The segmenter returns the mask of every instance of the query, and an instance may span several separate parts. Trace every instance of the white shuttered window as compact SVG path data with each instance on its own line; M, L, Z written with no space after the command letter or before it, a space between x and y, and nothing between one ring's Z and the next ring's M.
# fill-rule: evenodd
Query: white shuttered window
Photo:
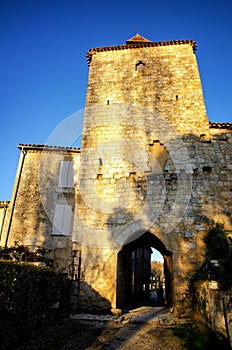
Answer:
M63 235L69 235L71 234L72 214L72 206L67 205L57 204L55 207L54 217L52 234Z
M58 185L60 187L74 187L74 163L71 161L61 161L60 164L59 180Z

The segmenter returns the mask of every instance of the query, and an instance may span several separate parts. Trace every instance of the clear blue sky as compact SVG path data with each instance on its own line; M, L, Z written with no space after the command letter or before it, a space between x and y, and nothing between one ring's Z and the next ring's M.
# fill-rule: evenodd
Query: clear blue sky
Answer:
M88 71L86 60L86 53L89 48L113 45L124 44L126 40L135 34L134 26L138 26L140 34L153 41L162 41L184 39L194 39L198 45L197 55L203 86L208 116L210 121L223 121L232 122L232 98L231 93L232 71L232 47L231 43L232 31L232 0L215 1L209 0L169 1L143 0L142 2L127 0L108 1L48 0L0 0L0 61L0 98L1 120L0 155L1 159L0 184L0 200L10 200L19 154L17 143L44 144L57 125L70 115L84 108Z

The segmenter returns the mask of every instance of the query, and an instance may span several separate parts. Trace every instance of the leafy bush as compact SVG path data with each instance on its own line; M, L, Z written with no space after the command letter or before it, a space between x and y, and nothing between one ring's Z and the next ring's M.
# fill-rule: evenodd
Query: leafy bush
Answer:
M215 225L210 228L207 234L204 239L206 245L206 249L205 253L204 262L196 271L190 282L190 286L197 281L202 280L213 280L218 281L221 288L226 289L232 287L232 248L231 243L228 236L228 232L224 228L223 224L216 223ZM217 260L219 265L215 267L211 262Z
M188 324L178 325L172 328L174 335L184 340L184 344L187 350L214 350L220 349L229 350L230 347L226 339L220 339L206 326L200 323L194 323L192 324Z
M49 267L37 267L27 263L5 261L1 260L0 265L0 337L2 342L3 338L8 345L21 338L31 334L42 322L52 317L52 306L60 301L62 294L64 290L64 286L61 273L60 273Z
M224 228L224 225L218 223L216 224L210 228L207 234L204 239L204 241L206 244L205 260L207 261L211 260L216 259L222 262L224 262L226 257L228 257L228 256L230 245L227 232Z
M43 248L38 248L34 251L30 251L29 248L23 245L19 245L17 241L15 241L13 246L4 248L0 247L0 258L1 260L22 261L27 261L34 262L36 261L43 262L48 266L52 267L53 265L53 261L54 260L49 257L49 253L50 251L42 247Z

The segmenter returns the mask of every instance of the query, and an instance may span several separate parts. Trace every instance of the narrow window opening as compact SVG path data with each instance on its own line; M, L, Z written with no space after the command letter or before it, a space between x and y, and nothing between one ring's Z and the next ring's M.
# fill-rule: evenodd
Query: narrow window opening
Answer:
M205 174L210 174L212 170L212 167L210 166L205 166L202 168L202 172Z
M146 69L145 68L145 63L141 61L139 61L136 65L136 70L139 71Z
M107 99L107 105L111 104L110 103L109 99L108 101Z

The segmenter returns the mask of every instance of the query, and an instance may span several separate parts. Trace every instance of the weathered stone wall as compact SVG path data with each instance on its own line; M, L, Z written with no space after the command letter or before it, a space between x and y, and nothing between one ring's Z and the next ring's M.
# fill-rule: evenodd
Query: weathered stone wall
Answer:
M172 235L176 236L173 252L174 270L176 281L176 298L180 300L186 293L188 285L188 278L193 272L195 267L202 263L204 255L204 248L203 238L210 225L217 222L224 223L226 229L232 230L232 219L231 215L232 209L232 197L231 193L232 183L232 172L231 168L232 156L232 135L231 131L225 129L220 131L211 129L211 139L207 141L203 139L196 139L192 137L186 138L185 143L191 158L193 171L192 178L192 183L191 198L182 219L175 229Z
M81 272L79 300L81 310L87 312L108 312L112 309L116 308L116 294L117 262L117 255L114 251L105 249L103 250L92 247L82 246L81 257Z
M138 106L142 106L157 113L161 116L169 121L176 129L180 134L192 133L198 136L208 131L208 124L196 58L193 52L193 47L189 44L181 44L179 45L172 45L152 47L136 47L128 45L128 49L117 49L108 51L103 49L98 52L94 52L90 65L88 86L86 104L87 107L98 104L116 103L120 103L129 105L134 104ZM145 65L144 70L136 71L136 64L141 60Z
M205 108L196 58L190 44L156 47L135 47L95 50L91 57L85 116L78 188L80 196L75 209L74 240L88 246L104 247L119 252L125 244L136 239L144 232L149 231L160 240L172 255L172 276L173 300L177 307L181 308L187 291L189 278L198 264L202 262L204 251L203 237L209 225L214 222L224 222L227 228L231 228L231 132L223 130L215 137L213 128L210 130ZM136 65L140 61L144 63L144 70L136 71ZM100 295L104 290L95 280L95 288ZM111 281L105 273L105 284L112 288ZM104 293L111 302L113 297ZM88 280L88 271L84 274Z
M196 282L195 286L196 290L196 299L195 312L196 316L202 320L207 322L210 327L218 334L220 334L229 340L230 344L232 344L232 331L231 318L232 314L231 310L232 296L232 292L231 288L226 291L220 290L216 281L202 281L200 282Z
M13 246L15 241L26 246L33 250L42 246L47 249L51 250L51 257L63 268L68 269L69 262L72 248L72 237L52 234L55 204L64 203L74 206L74 188L68 188L66 189L58 187L59 171L61 160L72 160L76 165L78 161L78 151L72 150L65 151L61 148L52 148L40 146L30 146L20 145L21 152L20 159L14 188L11 201L7 215L3 234L1 240L1 245L4 246L6 241L8 246Z

